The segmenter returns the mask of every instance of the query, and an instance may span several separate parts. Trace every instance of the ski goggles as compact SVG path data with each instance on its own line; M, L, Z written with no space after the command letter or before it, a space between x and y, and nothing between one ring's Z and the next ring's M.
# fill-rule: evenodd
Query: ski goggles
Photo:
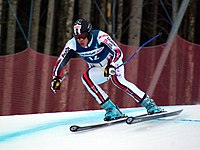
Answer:
M87 38L87 33L84 33L75 35L73 36L77 39L83 39Z

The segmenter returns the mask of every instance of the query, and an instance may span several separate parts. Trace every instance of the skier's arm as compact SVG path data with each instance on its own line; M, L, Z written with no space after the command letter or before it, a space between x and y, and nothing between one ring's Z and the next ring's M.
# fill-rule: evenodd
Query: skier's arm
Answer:
M56 93L57 90L60 90L61 79L62 73L64 69L64 67L70 59L71 58L72 58L75 52L75 51L68 46L68 44L66 44L66 45L58 58L56 62L53 70L52 77L51 88L54 93Z
M124 57L123 56L121 49L119 47L111 37L106 33L102 31L101 30L98 37L100 44L102 44L108 47L109 52L112 54L112 58L111 62L116 62L120 57Z
M64 70L64 67L70 59L71 58L72 58L75 52L75 51L69 48L70 47L65 47L58 58L55 64L53 71L52 77L57 77L57 76L61 78L63 70Z
M112 39L108 34L102 31L101 30L98 37L99 41L98 42L103 45L105 45L108 49L108 50L112 55L110 63L108 64L104 71L104 76L109 77L107 76L114 75L116 74L115 68L116 66L115 67L115 62L116 62L121 58L123 57L122 51L121 50L117 44Z

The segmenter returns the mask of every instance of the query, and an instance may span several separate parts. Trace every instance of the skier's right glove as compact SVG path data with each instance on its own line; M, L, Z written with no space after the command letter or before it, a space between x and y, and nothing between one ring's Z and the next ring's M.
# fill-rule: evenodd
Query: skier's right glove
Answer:
M113 62L112 62L108 65L107 65L104 71L104 76L107 77L117 74L116 73L115 63Z
M54 93L56 93L59 89L60 91L61 80L62 79L58 76L54 77L53 78L51 84L51 88Z

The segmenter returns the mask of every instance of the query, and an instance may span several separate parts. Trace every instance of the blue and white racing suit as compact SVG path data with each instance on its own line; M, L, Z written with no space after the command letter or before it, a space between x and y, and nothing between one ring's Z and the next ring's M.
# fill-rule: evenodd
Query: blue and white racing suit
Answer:
M92 35L91 39L86 47L82 47L77 41L74 37L67 42L56 63L54 67L53 73L53 77L58 76L60 77L65 66L74 53L78 54L87 62L89 66L88 70L83 73L82 77L82 81L85 86L89 92L93 95L99 104L104 103L108 98L108 96L102 89L99 85L111 79L112 83L120 89L124 91L134 98L137 102L141 102L145 97L146 99L146 94L135 86L134 84L126 80L124 76L124 66L119 67L116 71L116 75L109 77L104 77L104 69L109 63L114 62L117 68L122 62L123 54L121 50L108 34L100 30L92 30Z

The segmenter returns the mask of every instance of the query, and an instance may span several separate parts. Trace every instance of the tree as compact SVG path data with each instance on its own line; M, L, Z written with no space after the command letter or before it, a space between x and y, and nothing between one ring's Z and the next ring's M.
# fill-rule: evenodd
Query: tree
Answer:
M106 10L107 13L106 15L108 24L107 28L107 31L111 36L112 32L112 1L111 0L107 0L107 9L106 7L107 11Z
M100 5L101 7L101 14L98 21L99 21L99 27L101 30L105 30L106 26L107 21L106 23L105 21L104 18L105 20L106 10L106 6L105 8L106 4L106 1L101 1ZM95 15L96 17L99 13Z
M177 44L174 44L173 50L171 51L170 56L170 70L169 75L170 73L169 78L170 76L169 81L169 92L170 94L168 100L169 98L169 104L171 105L175 104L177 96L177 68L178 68L177 65ZM172 3L172 21L174 22L176 18L178 10L178 2L177 0L173 0Z
M9 10L8 23L7 38L8 39L7 42L6 46L7 52L7 54L13 54L15 51L15 41L16 25L16 19L15 19L17 7L17 0L13 0L10 4Z
M66 0L65 4L66 2L65 9L67 10L66 17L67 17L65 25L66 31L66 36L65 40L69 39L70 37L71 39L72 34L72 30L71 29L73 22L74 10L73 12L74 8L74 0Z
M136 1L131 1L131 15L130 20L129 33L128 44L131 45L139 46L140 42L141 25L142 19L142 14L143 4L143 0L134 0Z
M194 51L193 46L190 46L188 49L186 57L187 63L187 68L186 85L188 85L184 88L186 88L186 98L187 102L185 102L189 104L192 102L190 101L192 97L192 91L194 72ZM194 0L190 2L190 6L188 10L189 11L188 16L189 14L188 19L188 31L187 29L188 35L188 40L192 42L196 41L195 40L195 24L196 8L196 0Z
M141 27L142 17L143 1L144 0L134 0L136 1L131 1L131 14L129 26L129 31L128 44L130 45L139 46L140 44ZM134 66L128 66L131 67L133 71L132 70L133 80L135 82L137 82L137 78L138 66L139 59L139 55L134 58ZM133 52L131 51L130 51L129 53L130 57Z
M31 37L30 41L30 45L32 49L37 51L38 47L38 42L39 26L40 14L41 4L41 0L34 0L33 3L34 1L33 11L32 24Z
M1 33L2 23L2 18L3 4L3 0L0 0L0 39L3 39L1 38L2 36L2 31ZM0 40L0 44L1 46L2 44L2 40ZM0 50L2 47L0 46Z
M118 20L117 25L116 39L119 41L121 41L122 32L123 20L123 0L119 0L118 3L118 10L117 8L118 12L117 19Z
M56 30L54 31L54 35L58 34L57 35L56 39L53 40L57 43L57 46L54 46L53 52L58 51L60 52L62 50L63 46L66 42L68 40L72 37L72 28L74 12L73 13L74 5L74 1L72 0L63 0L65 1L61 1L59 13L59 15L55 14L57 16L55 20L58 20L57 26Z
M54 22L53 24L54 18L55 0L52 0L48 2L48 3L47 22L46 23L45 41L44 54L49 55L50 55L50 51L52 47L52 36L53 28ZM46 96L47 88L49 88L48 83L48 79L49 73L48 75L49 63L49 57L45 57L43 60L44 62L42 66L41 75L41 83L40 87L41 87L39 106L39 111L41 112L45 112L46 100L47 100Z
M79 1L79 18L84 18L90 20L90 16L91 4L91 0L85 0L87 1L82 2L84 1Z
M73 13L74 7L74 0L64 0L63 3L63 12L64 14L60 18L59 28L62 28L59 30L62 30L60 34L60 40L58 42L60 46L58 46L59 50L61 50L66 41L70 39L72 35L72 28L74 12ZM67 107L68 101L68 97L67 99L68 94L65 91L67 90L69 81L69 78L67 78L63 81L62 85L63 91L61 94L61 97L58 103L58 106L55 110L55 111L65 111ZM62 26L64 23L64 29ZM66 73L64 70L64 74ZM59 109L57 110L56 110L57 108Z
M46 25L45 40L44 54L49 55L50 53L50 51L52 47L51 48L52 44L52 37L53 39L52 34L54 25L53 20L54 22L54 14L55 4L55 0L50 0L52 1L49 1L48 5L47 20Z
M11 107L11 99L12 87L11 89L13 82L12 84L13 78L13 71L12 73L14 63L14 59L15 58L11 57L12 58L6 57L5 62L4 68L5 66L4 79L5 79L3 84L4 86L4 91L2 96L3 102L2 106L3 110L2 109L3 115L7 115L10 113ZM9 54L13 54L15 51L15 36L16 26L15 19L14 15L16 14L17 2L17 0L13 0L10 4L8 20L8 24L7 37L6 49L7 49L6 53Z

